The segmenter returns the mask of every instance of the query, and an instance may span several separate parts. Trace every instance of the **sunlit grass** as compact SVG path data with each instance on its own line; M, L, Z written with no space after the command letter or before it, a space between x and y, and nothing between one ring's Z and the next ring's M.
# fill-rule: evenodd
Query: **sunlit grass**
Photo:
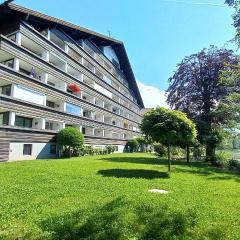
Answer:
M0 210L0 239L105 239L219 239L240 239L240 177L232 173L210 167L204 163L192 163L188 165L184 162L174 162L171 174L167 173L166 161L149 154L116 154L110 155L76 158L60 160L25 161L0 164L0 189L1 193ZM147 190L156 188L170 191L165 195L151 193Z

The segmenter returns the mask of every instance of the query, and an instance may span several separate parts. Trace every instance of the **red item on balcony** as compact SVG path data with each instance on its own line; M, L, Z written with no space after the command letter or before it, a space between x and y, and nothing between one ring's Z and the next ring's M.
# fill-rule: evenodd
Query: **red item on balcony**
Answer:
M82 90L81 89L78 85L71 83L72 84L68 84L68 88L73 92L78 93Z

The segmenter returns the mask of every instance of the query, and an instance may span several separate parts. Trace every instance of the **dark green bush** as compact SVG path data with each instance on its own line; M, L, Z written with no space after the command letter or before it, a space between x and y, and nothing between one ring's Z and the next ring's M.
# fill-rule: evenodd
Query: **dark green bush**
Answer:
M82 147L84 140L84 136L79 130L79 129L72 127L68 127L59 131L57 137L57 143L62 149L62 155L65 157L70 157L76 152L78 148Z
M129 139L125 147L128 153L129 152L137 152L139 147L139 144L137 140L135 139L131 139L130 141Z
M230 170L234 170L240 172L240 160L230 160L229 162L229 166Z

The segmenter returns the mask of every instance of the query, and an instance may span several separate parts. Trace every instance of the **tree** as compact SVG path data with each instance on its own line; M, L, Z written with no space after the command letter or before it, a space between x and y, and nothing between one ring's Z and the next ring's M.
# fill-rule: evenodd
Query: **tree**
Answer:
M139 144L137 140L135 139L131 139L130 141L129 139L126 145L126 147L129 151L130 152L134 152L138 150L139 146Z
M229 5L229 6L234 8L235 11L233 15L233 26L235 27L236 31L235 40L239 47L240 45L240 4L239 0L225 0L225 3Z
M149 140L144 137L138 137L134 139L138 140L137 141L139 145L139 148L141 152L146 152L149 144L150 143Z
M179 110L184 112L196 123L198 132L198 138L199 142L206 145L206 160L215 161L215 152L216 146L220 143L222 139L219 128L223 122L224 113L220 111L216 112L221 101L227 97L235 89L228 87L228 84L222 85L220 83L220 74L222 70L231 69L238 63L238 58L234 55L232 51L224 49L218 49L211 45L209 49L204 49L198 53L185 57L178 66L177 70L173 76L169 79L170 85L167 91L168 95L167 101L173 110L174 109Z
M76 128L72 127L68 127L59 131L57 137L57 144L62 147L64 152L65 152L68 157L71 157L72 153L72 151L74 151L82 146L84 142L84 135Z
M164 144L168 150L168 168L170 172L171 166L170 146L177 146L181 143L190 143L196 138L197 134L196 128L194 123L189 119L185 113L179 111L166 109L167 108L160 108L152 109L144 115L143 120L141 125L141 129L144 134L152 139L153 141Z

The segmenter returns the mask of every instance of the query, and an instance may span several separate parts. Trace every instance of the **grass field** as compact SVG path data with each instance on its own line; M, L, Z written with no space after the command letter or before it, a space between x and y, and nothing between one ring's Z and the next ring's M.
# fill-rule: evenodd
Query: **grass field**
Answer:
M240 239L240 176L210 167L203 163L192 163L188 165L184 162L174 162L171 174L167 173L166 161L149 154L115 154L111 155L56 160L26 161L0 164L0 239L71 239L112 240L119 239L123 240L154 239L228 239L235 240ZM154 188L168 190L169 194L164 195L147 192Z

